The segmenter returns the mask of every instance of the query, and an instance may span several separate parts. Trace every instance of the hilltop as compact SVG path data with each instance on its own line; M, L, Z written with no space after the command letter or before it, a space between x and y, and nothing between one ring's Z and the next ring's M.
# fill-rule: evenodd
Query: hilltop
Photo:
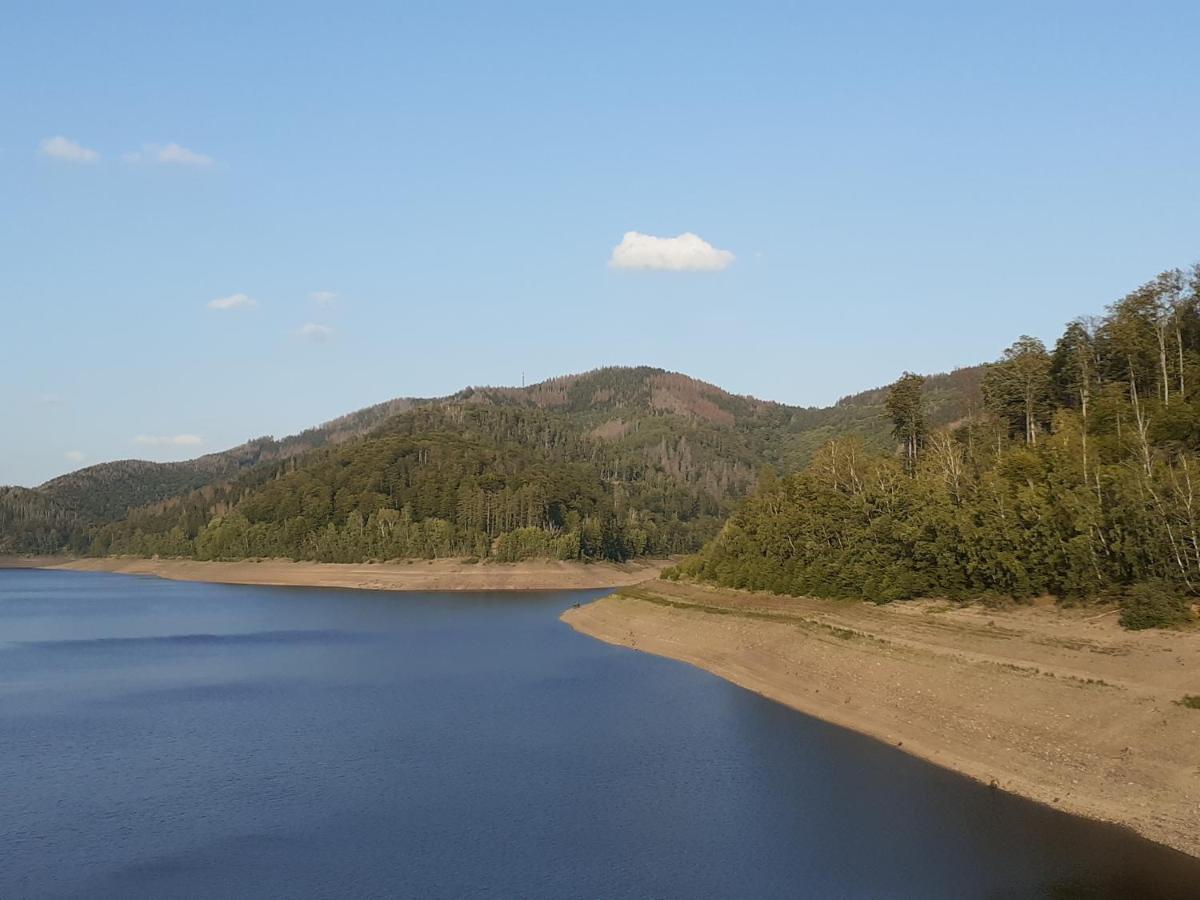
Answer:
M555 378L525 387L474 386L442 399L401 398L359 410L289 438L257 438L231 449L184 462L163 463L129 460L90 466L31 489L7 488L0 495L0 552L159 553L166 555L282 555L336 561L395 556L489 555L623 558L694 550L713 535L766 465L785 473L804 465L829 438L852 433L881 451L893 445L879 390L848 397L827 408L804 408L733 394L695 378L651 367L609 368ZM927 394L934 418L953 422L977 403L978 369L931 377ZM366 542L360 530L368 525L383 539Z

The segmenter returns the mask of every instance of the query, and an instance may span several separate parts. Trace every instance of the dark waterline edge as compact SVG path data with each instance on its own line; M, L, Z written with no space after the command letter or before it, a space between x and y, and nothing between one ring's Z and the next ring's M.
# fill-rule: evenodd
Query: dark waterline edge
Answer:
M1050 811L1108 829L1128 840L1144 842L1173 855L1183 864L1200 863L1200 852L1194 853L1172 845L1140 831L1132 825L1080 810L1070 809L1021 792L1007 789L994 782L955 767L942 760L915 751L910 744L898 744L858 727L833 720L792 705L755 688L742 684L723 673L691 660L661 652L635 647L578 629L560 617L562 624L584 637L631 652L644 654L686 665L720 679L730 685L760 697L795 714L868 740L881 747L938 769L975 786L982 786L991 790ZM611 594L618 594L620 589L616 587ZM610 594L595 601L603 600Z

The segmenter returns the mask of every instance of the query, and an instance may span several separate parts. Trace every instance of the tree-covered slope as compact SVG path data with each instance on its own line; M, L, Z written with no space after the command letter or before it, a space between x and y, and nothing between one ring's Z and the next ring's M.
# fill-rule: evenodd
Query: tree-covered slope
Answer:
M688 397L656 403L650 383L665 372L606 370L573 379L559 398L546 385L515 392L503 389L471 389L444 401L429 402L397 415L363 438L248 472L235 480L142 510L97 532L96 552L164 553L218 557L279 555L331 561L445 555L624 559L633 556L691 551L712 535L753 482L760 459L747 432L713 400L734 401L748 413L768 405L689 385Z
M84 523L104 522L118 519L133 508L183 493L216 480L234 475L238 468L235 461L215 455L191 461L172 463L159 463L133 459L98 464L58 477L40 486L36 492L57 505L75 512Z
M412 407L415 402L404 397L360 410L292 436L277 440L268 436L251 440L233 448L186 461L162 463L133 459L94 464L51 480L35 488L0 487L0 554L47 553L88 548L93 528L121 519L132 510L183 495L198 488L232 479L258 466L297 456L323 446L357 438L393 415Z
M20 487L0 487L0 555L23 555L50 554L62 552L85 552L89 547L89 537L85 524L78 515L37 491Z
M808 466L784 479L768 479L702 552L672 573L727 585L793 594L863 597L882 600L928 595L958 597L975 595L1089 597L1109 593L1125 598L1125 621L1132 625L1187 619L1192 598L1200 592L1200 271L1166 272L1109 307L1105 316L1072 321L1052 351L1031 337L1022 337L977 379L982 406L949 423L959 390L938 411L929 381L906 375L885 394L865 395L869 403L882 398L893 422L893 441L905 448L904 454L872 452L861 440L840 439L825 446Z
M640 367L602 369L519 388L473 387L441 400L392 400L285 439L260 438L228 451L181 463L117 462L88 467L40 486L36 510L26 501L21 517L9 515L8 552L43 552L62 534L59 549L89 547L92 552L218 556L281 555L319 559L358 559L440 555L568 555L609 557L691 551L710 538L767 465L784 473L800 467L831 437L854 433L874 448L891 444L880 392L857 395L829 408L799 408L737 395L680 374ZM930 400L956 417L978 391L974 380L960 398L944 381L956 375L930 378ZM505 535L520 530L520 549Z

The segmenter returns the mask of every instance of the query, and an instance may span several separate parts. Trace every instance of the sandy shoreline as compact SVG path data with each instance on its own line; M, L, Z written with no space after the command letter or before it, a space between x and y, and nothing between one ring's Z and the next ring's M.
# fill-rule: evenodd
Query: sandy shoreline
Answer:
M401 591L476 591L610 588L630 585L655 577L670 561L648 560L620 564L543 561L468 564L457 560L414 561L410 563L344 564L272 560L223 562L174 559L101 558L69 560L41 558L33 561L9 560L6 565L157 576L166 579L249 585L305 586Z
M1039 607L1000 612L930 603L875 605L771 597L660 581L634 587L565 613L561 618L576 630L608 642L688 662L805 713L885 741L909 753L1003 789L1079 815L1124 825L1157 842L1200 857L1200 712L1177 703L1186 694L1200 694L1200 632L1126 632L1116 624L1115 616Z

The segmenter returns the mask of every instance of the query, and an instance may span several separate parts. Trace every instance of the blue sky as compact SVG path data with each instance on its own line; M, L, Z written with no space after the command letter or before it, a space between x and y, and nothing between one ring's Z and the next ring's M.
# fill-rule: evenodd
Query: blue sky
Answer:
M81 465L116 458L182 459L268 433L283 435L388 397L443 395L469 384L511 384L611 364L656 364L768 399L811 405L894 379L902 370L936 371L993 358L1021 332L1052 340L1068 318L1098 309L1162 269L1200 260L1199 4L1189 3L462 4L26 3L7 4L0 39L0 299L5 338L0 373L0 483L33 484ZM610 266L613 251L629 231L666 238L692 232L722 256L705 271L668 271ZM210 302L242 294L252 301L213 309Z

